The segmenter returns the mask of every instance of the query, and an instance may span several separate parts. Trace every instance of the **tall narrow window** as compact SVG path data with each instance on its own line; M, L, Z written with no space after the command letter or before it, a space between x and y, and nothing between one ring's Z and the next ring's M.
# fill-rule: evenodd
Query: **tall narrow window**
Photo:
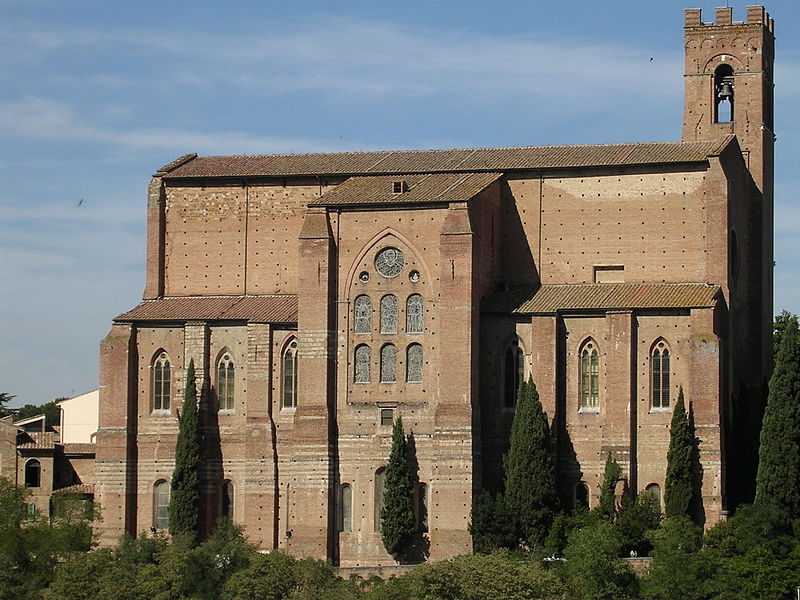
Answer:
M164 352L160 352L155 360L153 364L152 377L152 410L156 411L169 410L170 406L171 386L171 365L168 355Z
M354 365L354 383L369 383L370 379L370 370L371 356L370 347L367 345L360 345L355 348Z
M160 480L155 483L153 490L154 492L154 503L153 526L157 529L167 530L169 526L169 509L170 487L169 483L164 480Z
M415 494L414 511L416 524L418 532L427 532L428 530L427 488L427 484L421 482L416 487Z
M225 480L223 483L221 493L221 517L233 520L234 514L234 484L229 480Z
M406 360L406 381L410 383L415 383L422 382L423 378L423 349L421 345L416 343L408 346Z
M661 490L659 485L655 483L649 485L645 488L645 492L649 497L653 505L660 510L661 508Z
M33 488L37 488L41 486L41 462L37 459L29 459L25 464L25 487Z
M232 410L234 406L234 363L230 354L226 352L221 357L218 364L217 375L217 394L220 410Z
M377 532L381 531L381 523L380 514L383 507L384 499L384 489L385 467L381 467L375 472L374 507L374 528Z
M380 379L382 383L395 383L397 379L396 358L397 353L396 348L393 344L386 344L381 348L380 367L381 378Z
M581 408L595 408L599 406L599 354L593 342L586 343L581 352L580 363Z
M294 408L297 404L297 377L298 371L297 350L298 346L296 340L292 340L285 349L282 361L283 388L282 392L283 404L283 408Z
M664 341L660 341L653 349L651 357L652 386L652 404L653 408L668 408L670 404L670 352Z
M343 484L340 488L339 519L339 532L348 532L352 531L352 487L348 484Z
M398 312L397 297L391 294L387 294L380 299L380 334L393 334L397 333L397 316Z
M423 299L421 295L417 294L412 294L407 298L406 317L406 331L410 334L416 334L423 333L423 328L424 324L423 319Z
M355 333L370 333L372 326L372 311L371 298L366 295L360 295L356 297L354 304L354 329Z
M515 405L518 391L520 384L524 379L524 354L522 350L519 346L518 341L514 340L511 347L507 348L504 359L504 403L507 408L513 408Z

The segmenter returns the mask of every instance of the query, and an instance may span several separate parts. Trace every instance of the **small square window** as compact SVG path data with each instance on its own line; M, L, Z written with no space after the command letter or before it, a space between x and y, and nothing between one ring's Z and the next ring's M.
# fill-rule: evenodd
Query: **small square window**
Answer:
M381 426L392 426L394 421L393 414L394 410L391 408L381 408L380 411L380 422Z
M408 184L404 181L393 181L393 193L397 194L402 193L408 191Z

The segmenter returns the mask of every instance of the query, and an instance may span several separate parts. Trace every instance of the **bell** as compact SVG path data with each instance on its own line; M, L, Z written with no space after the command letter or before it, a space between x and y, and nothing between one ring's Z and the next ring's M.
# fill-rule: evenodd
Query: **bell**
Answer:
M730 100L733 95L733 87L732 82L727 80L723 80L718 86L718 97L723 100Z

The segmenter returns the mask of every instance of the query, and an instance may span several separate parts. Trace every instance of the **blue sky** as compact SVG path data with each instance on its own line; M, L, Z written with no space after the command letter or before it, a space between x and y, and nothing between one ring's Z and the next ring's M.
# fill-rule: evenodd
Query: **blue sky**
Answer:
M579 0L566 1L350 2L317 1L151 2L0 0L0 369L0 391L18 395L15 403L40 403L97 387L98 345L116 315L138 304L144 286L145 202L148 179L155 170L183 153L222 154L622 142L679 139L682 113L682 31L684 6L702 7L704 20L712 22L715 2ZM800 188L800 126L795 108L800 102L800 2L781 0L766 4L776 23L776 308L800 312L800 214L795 207L795 191ZM745 3L735 2L734 19L743 20Z

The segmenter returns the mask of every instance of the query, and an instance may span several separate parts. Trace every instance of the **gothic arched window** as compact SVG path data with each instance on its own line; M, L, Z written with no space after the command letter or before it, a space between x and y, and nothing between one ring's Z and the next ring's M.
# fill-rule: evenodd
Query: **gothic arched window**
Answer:
M232 410L234 406L234 378L235 372L233 360L229 352L224 352L219 360L217 368L217 393L219 410Z
M298 345L296 339L292 339L290 343L287 345L282 358L282 408L294 408L297 404L297 386L298 364L297 353Z
M413 334L423 333L423 299L421 295L417 294L412 294L407 298L406 315L406 333Z
M652 352L651 359L652 408L668 408L670 404L670 351L663 340L657 343Z
M381 348L380 363L380 381L383 383L395 383L397 379L397 370L396 366L397 352L396 347L392 344L386 344Z
M25 479L25 487L36 488L41 487L41 462L37 459L29 459L25 464L25 471L24 475Z
M354 318L355 316L354 329L354 333L370 333L372 328L372 313L371 298L366 295L360 295L356 297L354 304Z
M392 294L387 294L382 297L380 301L380 334L393 334L397 333L397 324L398 308L397 297Z
M370 370L371 356L370 347L367 345L360 345L356 347L354 355L354 383L368 383L370 380Z
M170 410L171 388L171 365L168 355L163 351L158 353L152 365L152 411Z
M170 484L163 479L156 482L153 489L153 526L157 529L167 530L169 526L169 511L170 489Z
M408 346L406 360L406 381L410 383L415 383L422 382L423 378L423 347L419 344L415 343Z
M580 395L582 408L595 408L599 406L599 354L595 343L590 339L583 347L580 354Z
M649 496L654 506L660 510L661 508L661 489L659 485L654 483L648 485L645 489L645 493Z

